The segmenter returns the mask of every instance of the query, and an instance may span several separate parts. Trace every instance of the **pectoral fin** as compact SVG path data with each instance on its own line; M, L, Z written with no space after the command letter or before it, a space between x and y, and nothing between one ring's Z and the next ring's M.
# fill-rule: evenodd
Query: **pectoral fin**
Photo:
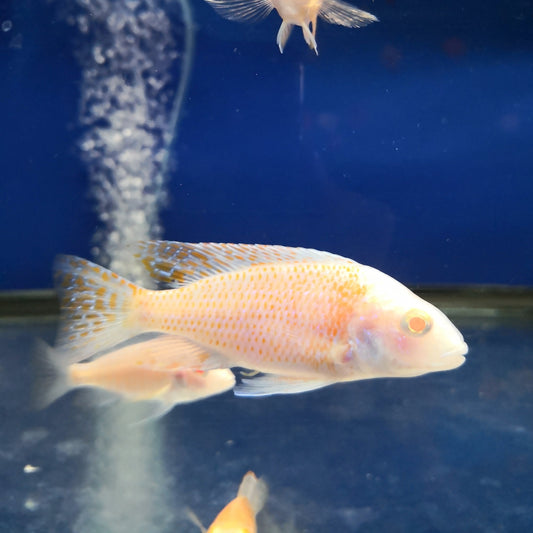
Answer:
M271 0L206 0L221 16L230 20L250 22L256 22L267 16L271 12L274 7Z
M319 16L327 21L327 22L353 28L360 28L378 20L375 16L367 12L361 10L350 4L346 3L341 0L324 0L321 5Z

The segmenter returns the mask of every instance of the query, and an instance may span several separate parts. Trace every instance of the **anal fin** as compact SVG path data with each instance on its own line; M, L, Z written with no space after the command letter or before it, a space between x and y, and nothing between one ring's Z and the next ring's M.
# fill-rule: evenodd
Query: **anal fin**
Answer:
M294 394L318 389L334 383L332 380L308 378L303 378L273 374L267 374L262 376L251 379L243 379L241 383L234 388L234 395L242 397L251 397L266 396L278 394Z
M128 423L131 425L139 425L155 421L161 418L173 409L175 404L167 402L154 400L155 401L145 401L137 402L131 406L128 415Z

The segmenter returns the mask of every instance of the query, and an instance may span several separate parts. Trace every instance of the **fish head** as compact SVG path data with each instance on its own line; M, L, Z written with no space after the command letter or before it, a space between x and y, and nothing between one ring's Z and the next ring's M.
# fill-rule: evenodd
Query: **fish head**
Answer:
M349 328L349 338L354 364L363 378L368 377L411 377L431 372L449 370L459 367L464 362L468 347L461 333L441 310L416 295L396 280L374 269L370 269L367 294L362 305L352 318Z

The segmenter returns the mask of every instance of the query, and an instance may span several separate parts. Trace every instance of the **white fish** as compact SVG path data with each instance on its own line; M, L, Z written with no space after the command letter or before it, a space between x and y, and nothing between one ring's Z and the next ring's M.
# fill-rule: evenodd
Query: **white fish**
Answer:
M56 280L63 316L58 343L71 359L78 361L142 333L157 332L177 336L176 345L160 351L155 359L163 361L180 361L182 366L199 369L242 367L259 371L268 375L242 381L234 391L239 395L260 395L303 392L338 382L385 377L407 377L456 368L464 362L468 349L461 334L443 313L382 272L338 255L309 249L273 246L153 241L138 244L139 258L154 279L175 289L153 291L142 288L91 262L71 256L60 256L56 263Z
M164 335L146 341L128 345L115 350L91 361L82 363L70 363L60 350L55 350L43 342L39 344L36 362L38 366L37 378L42 380L36 384L35 399L38 407L44 407L72 389L81 388L91 388L111 393L130 402L150 402L153 408L149 418L158 417L168 412L177 404L188 403L222 393L232 388L235 383L235 376L229 369L215 369L208 371L194 370L182 366L174 360L173 353L179 354L183 349L183 342L178 336Z
M316 33L317 16L330 23L353 28L363 27L378 20L375 16L340 0L206 0L220 15L230 20L251 22L259 20L265 17L275 8L282 19L282 23L278 32L276 41L281 53L282 53L294 25L301 27L305 41L318 55L318 50L315 37Z

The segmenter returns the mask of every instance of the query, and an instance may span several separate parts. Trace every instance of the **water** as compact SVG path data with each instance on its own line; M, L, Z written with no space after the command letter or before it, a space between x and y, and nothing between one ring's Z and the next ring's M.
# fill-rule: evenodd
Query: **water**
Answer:
M90 183L90 195L94 201L98 224L91 253L96 260L129 279L148 287L148 276L131 260L128 245L138 239L154 239L162 236L159 211L166 199L165 183L169 167L170 151L177 136L177 127L191 69L194 41L191 11L187 0L170 3L173 11L167 3L152 0L119 2L80 0L71 5L58 4L57 10L65 21L78 31L76 56L81 68L79 119L81 130L78 144ZM157 528L163 531L171 513L166 501L168 487L163 472L160 427L156 426L149 431L130 427L121 405L107 411L94 425L94 449L87 459L84 503L72 528L78 533L90 533L108 529L115 532L139 533Z
M84 40L78 53L82 67L82 81L80 93L80 121L85 130L80 142L83 159L86 163L91 181L91 188L101 226L96 234L93 255L102 263L130 279L148 281L138 269L133 269L125 244L135 240L160 238L162 233L158 212L166 197L165 183L170 155L169 151L177 135L177 126L193 59L193 31L189 3L185 0L175 3L181 7L181 24L175 24L165 9L166 5L158 2L95 2L80 0L81 10L72 18ZM176 71L180 72L179 81L174 81Z
M531 140L533 133L531 0L440 3L357 1L357 6L378 15L380 22L357 31L319 23L317 37L320 54L317 58L295 31L281 56L274 41L280 21L275 13L253 26L224 21L202 0L88 0L41 2L18 0L0 5L0 115L2 119L0 201L0 290L51 288L51 266L56 253L72 253L95 258L137 281L144 278L127 260L129 240L156 237L188 241L257 242L322 248L379 268L408 284L436 288L426 295L448 310L471 348L465 365L455 371L404 380L378 380L340 385L309 393L252 400L225 395L177 408L158 422L132 427L121 405L95 405L95 398L81 392L70 394L41 413L30 410L35 337L54 342L56 322L54 302L48 294L0 293L0 487L0 532L156 533L197 531L185 516L190 508L207 524L233 495L248 468L267 479L271 494L259 520L260 532L401 531L529 531L533 528L532 465L532 307L533 263L531 199L533 194ZM478 284L499 285L489 300Z
M123 512L145 510L160 519L156 531L196 531L184 516L189 507L207 524L234 495L241 477L249 468L266 478L270 488L269 499L259 521L260 531L308 532L349 531L367 532L390 531L527 531L533 523L530 480L533 473L533 399L531 359L533 336L530 306L516 309L457 309L453 318L464 333L471 350L464 366L454 371L403 380L374 380L338 385L306 394L242 400L229 393L194 404L179 406L157 423L123 430L135 434L141 449L160 446L161 456L150 467L155 476L144 479L148 495L158 488L150 485L154 478L165 482L165 513L158 515L157 503L152 500L132 501L126 488L121 498ZM33 337L52 340L56 321L52 318L1 319L0 338L3 348L0 382L3 391L0 475L6 496L0 501L1 531L75 531L80 527L79 516L95 499L93 478L95 465L94 455L100 448L98 426L113 407L91 405L90 395L74 392L42 412L29 411L28 394L31 388L31 357ZM117 460L136 462L126 446ZM129 472L134 486L138 482L139 470L133 467ZM25 464L40 468L34 473L24 473ZM105 527L97 531L114 531Z
M180 120L179 137L172 150L166 202L160 216L165 238L173 240L286 244L329 250L371 265L407 283L466 283L533 285L533 247L524 244L532 240L533 159L529 156L533 127L532 72L530 66L533 38L530 28L530 1L452 0L434 6L420 0L399 3L360 1L355 4L377 15L381 21L358 31L320 23L317 32L320 55L316 58L295 31L282 56L274 43L280 20L273 14L259 24L245 25L221 19L203 0L192 0L197 44L189 86ZM0 232L0 250L5 250L5 275L0 276L2 289L51 287L50 267L56 254L66 252L91 257L94 232L99 223L89 191L89 173L76 146L83 132L79 124L80 88L84 73L75 53L90 41L80 40L79 31L58 16L56 4L17 0L0 17L13 23L10 32L0 32L0 44L5 60L1 62L0 113L7 133L1 145L4 178L0 182L0 227L14 229ZM178 5L170 0L164 4L177 39L183 35Z

